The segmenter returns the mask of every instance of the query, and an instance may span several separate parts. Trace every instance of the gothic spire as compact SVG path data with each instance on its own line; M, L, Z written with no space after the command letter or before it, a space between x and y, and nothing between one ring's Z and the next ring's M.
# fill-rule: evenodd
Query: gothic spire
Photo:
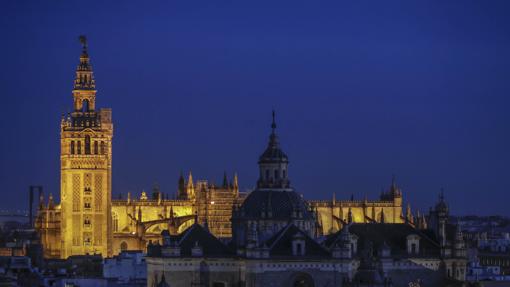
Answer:
M227 172L225 171L224 170L223 182L222 186L223 188L227 188L228 186Z

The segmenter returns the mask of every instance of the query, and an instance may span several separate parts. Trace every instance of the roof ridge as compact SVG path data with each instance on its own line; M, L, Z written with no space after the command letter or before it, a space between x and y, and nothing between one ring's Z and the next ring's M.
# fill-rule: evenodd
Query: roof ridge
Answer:
M195 223L186 230L185 231L183 235L179 241L179 245L186 239L196 225L197 225L199 224Z
M273 242L269 248L272 249L276 243L280 240L290 227L294 225L293 223L290 223L283 229L282 230L278 236Z

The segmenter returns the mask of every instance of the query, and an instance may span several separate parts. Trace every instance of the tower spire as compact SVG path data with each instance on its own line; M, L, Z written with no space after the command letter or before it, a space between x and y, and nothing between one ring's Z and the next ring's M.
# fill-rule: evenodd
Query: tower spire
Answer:
M271 125L273 135L275 132L276 126L275 115L275 111L273 108L272 113L272 123Z

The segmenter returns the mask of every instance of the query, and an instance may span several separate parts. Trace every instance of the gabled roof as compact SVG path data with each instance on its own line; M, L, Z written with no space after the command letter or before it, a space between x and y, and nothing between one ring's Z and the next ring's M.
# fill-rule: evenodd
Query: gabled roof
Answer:
M305 253L302 257L321 258L325 258L330 257L330 253L326 250L319 244L311 238L303 231L301 230L293 224L289 224L266 241L264 245L269 248L270 257L295 257L292 252L292 242L295 237L299 237L303 239L305 243L305 247L304 249Z
M357 236L358 238L358 251L366 245L365 242L369 241L373 244L374 251L380 250L384 243L390 247L392 255L396 256L401 255L407 255L407 236L414 234L418 235L420 238L420 256L438 256L440 253L440 248L439 243L434 234L428 230L418 230L407 224L389 224L374 223L370 224L352 224L349 228L349 232ZM341 231L338 232L327 237L325 241L325 246L332 248L339 238Z
M236 254L218 239L203 227L200 225L195 223L179 235L174 236L170 236L172 242L176 242L181 249L181 256L186 257L192 254L191 250L198 244L202 249L203 253L203 257L229 257Z

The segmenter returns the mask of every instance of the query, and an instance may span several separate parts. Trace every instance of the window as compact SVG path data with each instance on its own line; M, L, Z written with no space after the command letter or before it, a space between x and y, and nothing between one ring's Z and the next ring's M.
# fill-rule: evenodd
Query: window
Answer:
M83 99L82 106L82 112L88 112L89 110L89 102L86 98L84 101Z
M87 154L87 155L91 153L91 149L89 148L91 148L90 143L90 136L86 135L88 136L85 136L85 154Z
M88 227L91 225L91 221L90 218L86 217L84 220L84 226Z
M84 205L85 210L86 209L90 209L91 207L91 203L89 202L85 202Z
M112 216L112 223L113 231L116 232L118 231L118 217L117 213L113 213Z
M276 180L279 179L279 174L278 170L274 170L274 177Z
M416 254L417 252L418 254L417 249L416 243L412 243L411 246L411 253Z
M124 240L120 245L120 249L121 251L125 251L128 250L128 245Z
M266 180L269 180L269 171L270 170L266 169L266 176L265 174Z
M286 170L282 170L282 176L285 180L286 176Z
M70 153L73 154L75 153L75 142L73 141L71 141L70 148Z
M212 287L226 287L226 283L222 282L213 282Z
M81 141L77 141L77 154L81 154Z
M94 141L94 154L96 154L97 156L98 152L98 142L96 141Z
M298 255L302 255L302 245L300 244L296 244L296 254Z
M100 148L100 152L101 154L105 154L106 153L105 148L105 142L103 141L101 141Z

